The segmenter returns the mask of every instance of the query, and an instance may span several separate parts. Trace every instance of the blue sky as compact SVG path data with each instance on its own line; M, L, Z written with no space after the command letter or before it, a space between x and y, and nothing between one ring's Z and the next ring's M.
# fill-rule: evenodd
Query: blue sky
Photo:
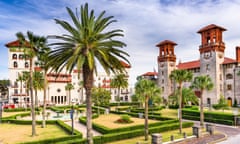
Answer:
M201 28L209 24L215 24L226 28L227 30L224 34L224 40L226 45L225 56L235 58L235 47L240 45L240 0L89 0L91 1L83 0L0 0L0 75L0 79L8 78L8 54L5 45L7 43L16 40L15 34L20 31L24 33L29 30L36 34L44 36L55 34L64 34L65 32L60 26L55 24L54 18L66 20L70 20L66 11L66 6L74 9L87 2L89 3L89 8L94 9L97 14L106 9L107 15L113 15L118 22L113 24L111 28L119 28L123 30L125 36L122 40L128 45L123 49L130 54L130 61L132 65L132 69L130 73L130 84L133 85L137 76L157 68L157 64L158 48L155 47L156 44L166 39L174 41L178 44L175 49L177 57L177 61L181 60L182 62L199 59L199 54L198 47L200 44L200 35L195 33Z

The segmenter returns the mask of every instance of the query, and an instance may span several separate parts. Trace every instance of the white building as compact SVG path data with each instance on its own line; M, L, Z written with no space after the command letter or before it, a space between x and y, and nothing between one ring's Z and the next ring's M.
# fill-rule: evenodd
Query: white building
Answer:
M85 100L85 92L83 87L80 83L82 80L82 75L80 71L80 77L78 77L78 71L74 69L71 74L64 72L57 74L52 72L48 72L47 77L48 84L47 93L47 103L49 104L64 105L68 103L73 100L79 103L83 103ZM13 41L5 45L8 49L8 60L9 78L10 82L9 95L9 103L18 105L22 105L29 104L30 100L29 92L26 87L26 83L24 81L21 86L21 81L17 81L18 77L22 74L23 71L29 71L29 59L24 58L24 49L20 47L19 41ZM105 88L111 91L112 95L111 96L111 102L115 102L117 93L115 89L110 87L110 82L114 75L108 75L105 73L98 73L94 80L94 86L98 87ZM129 101L133 91L129 88L121 90L120 101ZM68 94L64 87L68 84L67 83L73 84L74 88L71 92L71 100L69 100ZM37 96L39 104L43 104L43 91L37 91ZM128 79L128 74L131 67L127 63L122 62L126 69L126 75ZM33 69L36 71L40 71L42 70L33 63ZM35 58L34 61L38 61Z

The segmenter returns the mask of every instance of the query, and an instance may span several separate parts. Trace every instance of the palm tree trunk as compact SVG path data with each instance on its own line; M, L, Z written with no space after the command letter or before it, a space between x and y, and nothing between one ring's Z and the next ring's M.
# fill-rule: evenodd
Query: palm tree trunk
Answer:
M84 87L86 91L86 99L87 115L87 143L89 144L93 144L92 126L92 101L91 92L93 85L93 81L94 83L93 78L93 70L89 70L91 69L86 65L83 65L83 75Z
M149 134L148 125L148 97L147 95L145 102L145 122L144 126L145 126L144 132L145 136L145 141L149 140L148 139L148 132Z
M180 93L179 100L179 132L181 135L182 131L182 87L180 83L179 89Z
M202 95L203 91L201 90L200 104L200 125L203 129L204 125L204 117L203 104L203 96L202 98L203 94Z
M33 82L32 78L33 74L32 67L32 59L30 59L30 78L29 76L30 82L30 92L31 104L31 108L32 122L32 136L36 136L36 124L35 111L35 107L33 93Z
M43 102L43 106L42 121L42 128L45 128L46 126L46 94L47 82L47 78L46 71L44 71L44 89Z
M118 109L120 105L120 86L118 89L118 103L117 110L120 111Z
M38 102L37 93L37 89L35 89L35 105L36 109L38 106Z
M20 82L20 106L23 107L23 99L22 96L23 98L22 91L22 79Z

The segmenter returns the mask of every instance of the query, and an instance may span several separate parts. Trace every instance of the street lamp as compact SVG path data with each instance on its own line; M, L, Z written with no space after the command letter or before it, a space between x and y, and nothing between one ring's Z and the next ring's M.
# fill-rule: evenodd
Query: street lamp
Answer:
M234 120L234 125L237 126L237 120L238 112L238 108L234 108L233 110Z
M70 114L71 121L72 131L72 135L74 135L74 105L72 105L76 102L73 100L72 99L72 104Z

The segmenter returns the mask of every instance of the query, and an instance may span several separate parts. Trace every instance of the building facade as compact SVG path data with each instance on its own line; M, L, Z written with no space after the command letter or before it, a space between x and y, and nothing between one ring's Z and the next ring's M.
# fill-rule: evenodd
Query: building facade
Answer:
M73 101L76 103L84 103L86 98L85 93L82 82L83 81L82 77L82 73L75 69L70 73L66 72L66 70L58 74L51 71L47 72L47 79L48 83L47 90L47 104L61 105L65 105L69 104ZM14 104L18 106L25 106L30 104L30 97L28 89L25 81L21 81L19 78L24 71L30 71L30 65L29 67L30 62L28 58L24 54L24 48L20 46L19 41L15 40L17 41L10 42L5 45L8 49L8 64L10 85L9 90L9 103ZM115 76L112 74L108 75L105 73L98 73L94 78L94 87L104 88L111 91L111 102L115 102L117 93L115 88L111 88L110 85L111 79ZM122 102L126 102L131 101L132 90L130 88L122 89L121 88L120 99ZM36 97L39 105L43 104L43 90L37 90L37 95ZM123 62L122 63L126 70L126 78L128 79L131 66ZM74 88L71 92L71 99L68 92L65 88L70 82ZM41 68L34 64L38 61L35 57L33 64L33 70L42 72ZM27 48L27 45L24 47Z
M175 86L174 82L169 79L169 76L174 69L184 69L192 72L195 77L201 75L205 75L209 76L212 80L214 84L213 90L205 92L203 100L205 105L209 105L217 103L221 95L222 95L228 100L228 104L232 106L235 99L236 99L238 105L240 102L240 78L237 74L240 70L239 63L240 65L240 47L236 47L236 59L225 57L225 44L223 38L223 32L227 30L219 25L211 24L207 26L200 29L197 33L199 33L201 37L201 42L199 48L199 59L187 62L180 62L176 65L176 56L174 52L175 47L177 44L172 41L166 40L161 42L156 46L159 48L158 65L158 84L162 89L164 98L167 99L170 94L174 92ZM187 87L192 83L184 83L184 86Z

